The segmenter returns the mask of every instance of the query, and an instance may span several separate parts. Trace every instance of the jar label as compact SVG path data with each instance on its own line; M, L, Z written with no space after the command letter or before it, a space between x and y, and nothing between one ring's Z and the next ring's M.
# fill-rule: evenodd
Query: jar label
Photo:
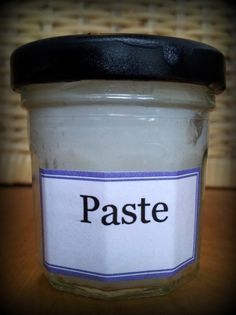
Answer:
M200 204L200 168L196 168L172 172L97 172L58 170L40 169L43 237L43 252L44 264L48 271L68 275L104 281L113 281L165 277L173 275L196 260L197 250L198 211Z

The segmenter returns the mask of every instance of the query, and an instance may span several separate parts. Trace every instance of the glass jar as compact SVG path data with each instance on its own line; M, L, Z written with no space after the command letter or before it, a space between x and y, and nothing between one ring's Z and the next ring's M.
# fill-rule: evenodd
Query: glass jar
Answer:
M166 37L142 35L98 35L94 36L67 36L38 41L19 48L11 56L12 86L20 91L23 106L28 109L30 145L32 160L33 184L38 225L42 267L49 281L56 288L87 296L106 299L140 297L165 294L197 273L199 262L200 214L204 188L204 177L207 152L208 113L214 106L214 94L224 89L224 56L212 47L192 41Z

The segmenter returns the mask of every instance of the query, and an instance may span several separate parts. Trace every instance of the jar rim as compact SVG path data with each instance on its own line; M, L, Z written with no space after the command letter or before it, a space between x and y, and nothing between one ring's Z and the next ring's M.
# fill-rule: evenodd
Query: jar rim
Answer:
M35 84L25 85L21 91L21 100L23 107L28 109L44 107L79 106L91 106L95 105L106 106L132 106L174 108L179 108L210 110L214 108L215 104L215 96L213 91L205 86L188 83L180 83L160 81L145 81L89 80L80 80L82 81Z

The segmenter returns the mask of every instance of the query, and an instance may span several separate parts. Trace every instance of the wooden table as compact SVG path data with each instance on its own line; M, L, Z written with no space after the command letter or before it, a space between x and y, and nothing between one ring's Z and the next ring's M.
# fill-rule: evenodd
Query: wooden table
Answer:
M198 276L190 282L178 288L168 295L159 297L138 300L109 302L94 300L60 292L51 287L44 277L38 264L33 205L32 191L31 187L0 187L1 213L1 306L3 310L9 311L13 314L46 314L90 314L174 314L226 314L231 307L235 308L234 298L236 290L236 245L236 230L235 226L236 222L236 191L230 190L206 190L202 225L201 264ZM231 314L235 313L231 309Z

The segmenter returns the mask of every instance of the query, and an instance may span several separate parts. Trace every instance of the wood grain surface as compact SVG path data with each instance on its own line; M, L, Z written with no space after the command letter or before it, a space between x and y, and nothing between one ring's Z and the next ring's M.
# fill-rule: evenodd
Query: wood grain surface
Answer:
M179 287L169 295L158 297L126 301L114 301L108 302L95 300L57 291L49 285L43 274L38 262L32 191L31 187L0 187L1 216L0 220L1 224L1 313L22 314L46 314L87 314L91 315L110 314L191 314L224 314L234 314L236 309L234 298L236 290L236 236L235 228L236 220L236 190L206 190L201 233L201 265L197 277L190 282Z

